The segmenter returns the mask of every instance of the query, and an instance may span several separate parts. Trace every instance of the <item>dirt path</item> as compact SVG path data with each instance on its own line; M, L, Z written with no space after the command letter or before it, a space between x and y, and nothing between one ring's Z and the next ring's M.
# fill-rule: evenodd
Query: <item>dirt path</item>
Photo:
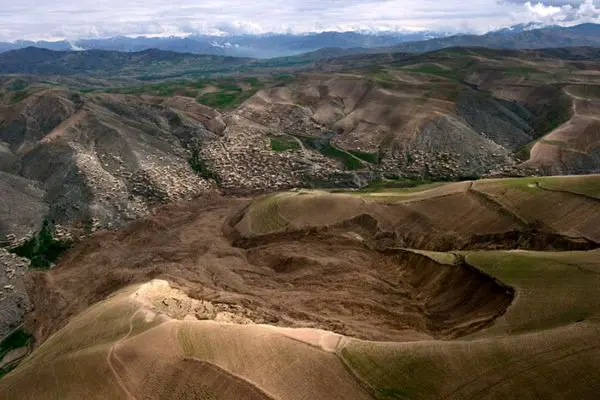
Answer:
M549 140L552 141L551 137L558 131L563 130L567 128L569 124L572 124L574 119L578 117L581 118L586 118L586 117L578 115L576 107L576 101L575 101L578 97L571 95L567 90L563 90L563 92L572 98L571 106L573 114L567 121L557 127L536 140L529 152L529 157L523 164L531 163L535 163L538 158L540 150L539 148L541 145L556 146L549 142Z
M308 151L304 145L304 143L299 139L295 136L288 134L286 134L284 135L292 139L298 143L300 147L301 151L304 156L306 156ZM315 163L309 160L308 160L306 160L311 162L311 164L313 164Z
M136 400L135 396L129 391L123 379L122 379L114 365L113 361L114 353L118 345L128 339L131 334L133 330L133 322L139 310L136 310L130 318L129 323L129 329L127 334L113 344L110 349L107 356L107 363L119 385L126 394L129 399ZM135 310L135 307L132 303L132 305Z
M493 196L487 193L482 192L476 189L472 181L469 187L467 193L471 195L485 207L491 209L495 211L504 217L506 217L512 220L523 227L529 227L529 222L515 211L510 208L501 202Z

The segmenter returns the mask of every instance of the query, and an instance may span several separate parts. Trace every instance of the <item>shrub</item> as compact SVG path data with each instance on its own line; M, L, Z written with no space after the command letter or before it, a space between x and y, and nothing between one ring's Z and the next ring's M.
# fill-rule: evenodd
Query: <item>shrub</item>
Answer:
M48 220L44 220L42 228L38 234L19 246L9 250L13 253L31 260L31 266L37 268L48 268L60 258L73 244L69 241L56 240L53 236L53 228Z
M209 180L212 179L218 184L221 182L219 176L210 169L201 158L198 150L197 149L192 152L191 156L188 160L190 167L199 175L205 179Z

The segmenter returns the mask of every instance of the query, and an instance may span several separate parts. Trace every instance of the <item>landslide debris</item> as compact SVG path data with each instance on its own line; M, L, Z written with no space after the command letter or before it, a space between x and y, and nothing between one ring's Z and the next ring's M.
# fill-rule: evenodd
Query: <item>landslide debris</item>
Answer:
M319 328L359 338L379 340L405 340L462 336L491 324L512 301L513 290L460 262L455 265L441 264L426 256L400 250L377 250L344 235L306 233L301 239L293 236L246 249L234 246L228 233L230 220L248 201L215 197L205 197L199 200L161 207L150 217L132 224L122 231L98 232L75 247L50 272L32 272L30 288L35 311L27 317L27 327L42 342L72 316L118 289L153 279L167 280L194 300L167 293L155 307L182 318L189 314L198 318L217 318L223 314L235 322L251 321L279 326Z

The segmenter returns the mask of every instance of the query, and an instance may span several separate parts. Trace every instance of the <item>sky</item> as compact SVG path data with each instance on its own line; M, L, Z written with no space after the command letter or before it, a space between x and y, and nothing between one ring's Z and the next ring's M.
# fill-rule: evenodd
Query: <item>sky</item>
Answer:
M274 33L293 33L360 30L365 31L410 31L427 30L447 32L469 32L480 33L521 23L536 22L547 24L571 25L584 22L600 22L600 0L545 0L541 1L501 0L255 0L62 0L0 0L0 41L13 41L18 39L39 40L70 40L117 36L183 36L191 34L214 34L218 35Z

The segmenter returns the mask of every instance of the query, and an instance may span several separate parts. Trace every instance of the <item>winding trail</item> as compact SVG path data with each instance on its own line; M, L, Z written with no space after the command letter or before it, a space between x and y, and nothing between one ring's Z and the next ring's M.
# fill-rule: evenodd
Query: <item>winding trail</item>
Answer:
M579 96L572 93L566 89L562 89L564 93L571 98L571 102L572 116L565 122L546 134L536 140L535 144L531 147L529 159L524 163L536 162L536 158L540 158L538 153L543 152L540 148L541 145L560 147L563 151L567 151L584 155L589 154L599 144L596 142L587 145L585 149L579 148L575 148L569 145L569 141L573 139L567 136L566 141L561 136L562 131L569 132L570 125L572 125L579 121L587 121L590 123L594 121L600 121L600 117L593 115L580 113L577 106L577 101L594 102L595 100ZM554 142L560 142L560 144L552 143Z
M121 338L114 343L111 347L108 353L107 358L107 363L119 385L126 395L128 399L136 400L136 397L130 392L121 376L119 374L114 364L113 357L115 357L115 351L118 345L128 339L131 334L133 330L133 321L140 310L136 310L131 316L129 320L129 329L126 335ZM132 303L132 306L135 310L135 307Z
M495 211L501 215L510 219L523 227L528 227L530 224L528 220L524 218L515 211L503 203L494 196L478 190L474 186L474 182L471 182L468 188L467 193L471 195L485 207ZM547 225L545 228L551 229Z

